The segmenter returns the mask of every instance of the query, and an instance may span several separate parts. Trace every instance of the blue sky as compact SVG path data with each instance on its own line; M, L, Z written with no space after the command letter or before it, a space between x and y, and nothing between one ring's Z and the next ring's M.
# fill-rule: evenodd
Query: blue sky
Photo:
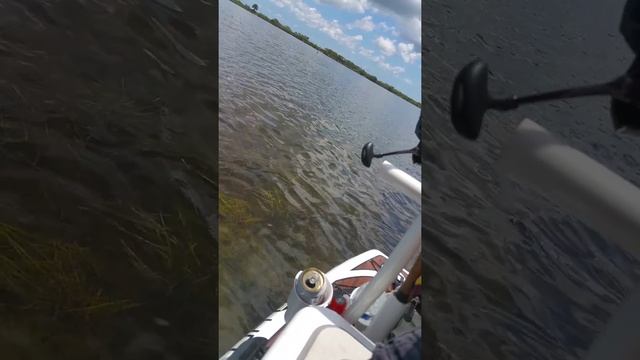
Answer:
M310 40L322 47L331 48L383 81L392 85L409 96L420 101L421 82L421 7L420 0L243 0L247 5L258 4L259 11L272 18L276 18L296 31L309 36Z

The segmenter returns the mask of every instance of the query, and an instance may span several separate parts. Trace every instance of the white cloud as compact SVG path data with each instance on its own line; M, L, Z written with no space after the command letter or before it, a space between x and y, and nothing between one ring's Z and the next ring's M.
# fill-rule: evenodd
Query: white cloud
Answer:
M374 55L374 51L372 50L361 46L359 49L359 54L360 54L366 58L375 62L383 61L384 57L379 55Z
M405 70L403 67L399 66L394 66L387 63L382 60L381 60L376 63L382 68L391 72L396 76L404 72Z
M380 36L374 41L380 50L381 53L386 56L390 56L396 53L396 47L394 42L396 41Z
M397 38L400 35L395 26L390 26L385 22L375 23L371 15L367 15L362 18L355 21L347 25L347 29L359 29L368 32L370 32L376 29L380 29L385 32L390 33Z
M360 47L359 52L362 55L368 58L370 58L373 56L374 52L373 50L362 47Z
M420 46L421 42L421 0L314 0L318 3L332 5L344 10L359 13L363 13L369 11L375 14L384 13L393 17L398 24L399 29L394 31L394 36L401 36L405 41L414 43ZM285 0L275 0L279 2Z
M372 21L372 17L370 16L366 16L362 18L355 21L354 22L347 25L347 28L351 29L356 28L369 32L374 30L376 26L376 24Z
M287 6L299 20L309 26L325 33L338 42L351 49L355 48L357 44L363 40L363 35L350 35L346 34L337 20L330 21L324 18L320 12L316 8L308 6L303 0L274 0L280 2Z
M400 22L403 24L402 35L407 39L419 45L421 44L421 23L420 16L412 18L407 22L405 23Z
M366 31L370 31L371 25L378 27L401 39L405 43L414 43L418 49L421 45L421 0L314 0L318 3L332 5L344 10L359 13L364 13L368 11L375 14L379 13L388 15L396 21L396 28L385 23L375 24L372 19L366 20L369 16L364 17L354 23L347 25L348 30L357 28ZM323 30L325 27L320 24L322 20L328 23L315 8L309 6L302 0L270 0L275 4L282 7L285 6L289 7L300 20L307 22L311 26L327 33L328 29ZM334 31L332 36L337 36L336 40L350 47L359 40L347 38L343 39ZM344 29L340 28L340 32L344 33ZM318 16L322 19L313 19ZM306 13L310 11L314 13Z
M380 67L386 70L391 72L393 75L397 76L400 74L405 72L404 68L400 66L394 66L384 61L386 57L379 55L374 55L375 52L373 50L360 46L358 52L363 56L376 63Z
M367 7L372 9L377 9L395 18L399 28L398 35L402 37L405 41L414 43L420 46L421 42L421 0L369 0L367 3Z
M353 49L356 45L357 43L362 41L363 40L363 36L361 35L357 35L353 36L347 36L342 39L343 42L351 49Z
M400 16L407 17L416 16L420 16L421 10L421 0L367 0L368 6L377 7L394 13Z
M316 2L335 6L341 9L355 12L359 13L363 13L369 8L369 4L368 0L316 0Z
M406 83L410 85L413 83L410 79L406 78L404 79L403 79L405 83Z
M386 32L391 32L391 34L397 37L399 34L396 29L395 26L390 26L388 25L384 22L380 22L378 25L379 28Z
M400 42L397 47L400 54L400 55L405 63L409 63L411 64L416 60L420 58L420 53L416 52L413 51L414 47L414 43L406 43Z

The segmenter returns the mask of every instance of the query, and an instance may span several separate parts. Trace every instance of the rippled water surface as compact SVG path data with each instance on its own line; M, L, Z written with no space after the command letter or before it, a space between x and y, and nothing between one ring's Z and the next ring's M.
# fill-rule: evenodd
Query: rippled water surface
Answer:
M423 250L426 260L427 298L423 306L426 323L423 330L432 345L428 350L436 359L579 359L621 301L638 282L638 261L605 240L586 224L532 188L517 185L497 172L495 165L503 143L517 122L526 116L537 121L574 146L600 161L635 184L640 184L640 139L613 134L606 99L593 98L523 108L516 112L489 115L485 131L477 143L465 141L455 133L448 119L448 97L456 71L477 56L483 58L492 68L491 87L496 94L522 93L608 80L625 71L631 61L630 53L618 32L623 1L502 1L488 0L471 2L434 0L427 3L425 50L426 68L427 159L423 167L427 208Z
M220 97L219 153L220 211L220 351L224 352L249 330L285 301L295 272L311 265L326 270L352 256L372 248L377 248L388 253L419 210L419 205L413 203L374 175L377 164L368 169L362 166L359 159L360 147L371 139L380 152L412 147L418 142L413 132L420 110L395 96L278 29L230 2L222 1L220 5L219 85ZM409 156L390 158L394 164L419 178L420 168L411 164Z
M142 0L136 1L0 1L0 358L5 359L207 359L216 356L216 314L214 230L216 149L215 44L217 32L212 20L216 7L201 1Z

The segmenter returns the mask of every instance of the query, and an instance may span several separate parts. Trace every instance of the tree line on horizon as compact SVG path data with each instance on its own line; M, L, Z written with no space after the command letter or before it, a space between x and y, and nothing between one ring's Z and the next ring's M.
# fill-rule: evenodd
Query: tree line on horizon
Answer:
M292 30L289 26L281 23L275 18L270 18L258 11L258 6L256 5L250 6L239 0L231 0L232 2L286 32L329 57L339 63L369 80L417 107L421 107L421 103L411 98L391 85L386 83L375 76L370 74L359 66L344 57L333 50L328 48L323 48L310 41L308 36Z

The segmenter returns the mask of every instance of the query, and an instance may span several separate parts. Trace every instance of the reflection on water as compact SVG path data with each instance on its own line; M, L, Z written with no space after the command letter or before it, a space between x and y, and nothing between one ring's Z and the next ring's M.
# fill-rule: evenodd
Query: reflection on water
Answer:
M626 70L632 58L617 30L623 2L571 1L504 2L488 0L474 3L455 1L431 1L428 10L431 16L425 42L430 51L423 56L430 59L427 69L429 94L425 107L428 120L427 161L423 166L431 191L425 191L427 210L423 251L426 255L428 300L424 307L429 342L440 344L428 350L439 354L435 358L476 359L576 359L581 357L622 299L638 283L638 262L594 232L589 226L532 189L512 182L494 169L502 144L518 121L525 117L533 119L636 184L640 184L640 171L636 162L640 155L638 139L612 134L606 99L591 98L523 108L514 113L488 114L484 132L477 143L468 142L455 133L448 119L448 98L452 82L457 70L478 55L488 62L492 70L491 87L496 94L525 93L607 80Z
M296 271L311 265L327 270L349 257L374 247L388 253L420 208L374 175L374 170L362 167L359 158L361 146L371 139L379 151L387 151L412 147L418 142L413 133L419 109L389 93L287 34L229 2L223 1L220 5L220 134L220 224L220 352L224 352L254 326L285 301ZM420 168L410 164L409 156L391 158L394 164L419 178Z
M216 299L212 270L215 265L212 222L214 210L215 148L215 78L209 62L214 59L216 30L210 20L215 8L202 2L182 1L8 1L0 3L0 242L0 353L3 359L76 359L119 358L197 359L215 356Z

